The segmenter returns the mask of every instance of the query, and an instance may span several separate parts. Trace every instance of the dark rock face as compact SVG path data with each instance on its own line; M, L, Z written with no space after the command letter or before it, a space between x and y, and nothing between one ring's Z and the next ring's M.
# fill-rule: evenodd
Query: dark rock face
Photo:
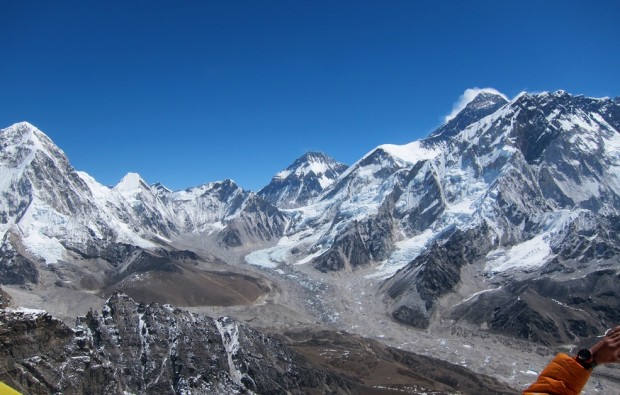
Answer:
M486 92L481 92L458 114L452 119L444 125L432 133L425 141L426 144L432 144L448 140L473 123L483 118L488 115L492 114L508 102L502 96Z
M113 394L122 393L121 388L117 386L113 370L87 341L78 341L77 334L61 322L44 313L16 312L0 311L0 368L2 372L1 380L21 392L30 394L77 393L89 394L100 393Z
M582 263L586 263L595 260L612 260L616 257L620 256L620 217L616 216L601 216L588 211L581 211L577 219L564 229L560 233L557 241L551 244L554 253L558 254L558 260L567 261L573 260Z
M531 281L514 282L495 291L482 294L470 302L462 305L453 311L452 318L459 319L465 318L470 321L479 324L485 323L493 331L547 345L569 344L575 340L593 337L605 332L607 326L620 321L620 275L612 270L601 270L580 278L561 281L546 277Z
M281 211L274 206L268 203L259 196L252 194L247 199L243 208L237 217L231 220L226 227L218 236L220 243L226 247L236 247L244 245L252 245L261 244L283 236L289 221L287 216Z
M142 248L126 243L115 243L99 239L95 239L82 243L77 243L68 241L64 241L61 243L67 250L75 253L85 259L101 258L110 263L113 267L117 267L122 263L127 261L135 254L143 250Z
M13 284L22 285L28 283L37 283L39 278L39 274L35 264L31 261L17 252L10 242L10 233L7 233L4 238L0 247L0 284Z
M0 290L0 309L4 309L11 306L12 303L12 299L9 294L5 292L1 287Z
M0 379L24 393L103 394L121 394L125 391L138 394L224 393L350 393L353 383L336 375L305 365L298 355L276 339L254 331L227 318L214 319L189 313L170 306L137 304L124 294L115 294L108 301L101 314L92 312L78 319L76 328L72 330L59 321L44 313L0 311Z
M461 278L461 268L478 260L492 248L493 243L488 226L484 224L479 227L464 231L456 230L442 241L434 244L431 248L417 258L391 278L385 281L382 287L393 302L393 309L392 316L399 321L420 328L428 327L435 303L438 298L453 290Z
M401 212L395 211L395 217L399 219L405 219L405 229L412 234L417 234L428 228L444 212L446 205L440 178L430 161L420 161L409 171L402 183L408 187L403 191L397 191L399 196L401 194L406 194L412 197L421 196L417 205L408 210ZM415 182L416 178L421 178L420 182Z
M340 233L329 250L317 258L313 260L314 267L322 272L337 271L344 269L353 270L358 267L368 265L388 257L393 248L395 240L394 222L392 215L393 206L388 198L377 214L362 222L355 221L349 224L344 232Z

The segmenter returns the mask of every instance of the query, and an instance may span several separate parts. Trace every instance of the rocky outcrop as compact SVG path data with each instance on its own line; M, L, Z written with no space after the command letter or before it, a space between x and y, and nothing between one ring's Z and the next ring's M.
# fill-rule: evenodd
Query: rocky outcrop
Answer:
M392 315L397 321L420 328L428 327L437 299L452 291L461 279L461 269L464 265L471 264L486 254L493 247L493 238L489 227L485 223L477 227L464 231L456 230L438 242L383 284L382 288L392 300Z
M307 366L300 356L274 338L255 331L228 318L215 319L190 313L168 305L138 304L123 294L115 294L108 300L101 313L91 311L86 317L78 318L76 327L72 329L42 311L16 310L0 312L0 379L23 393L104 394L179 394L202 393L222 394L237 393L327 393L342 394L351 393L355 383L329 372Z
M7 233L2 241L0 248L0 284L11 284L22 285L28 283L38 283L39 275L36 265L32 261L21 254L15 249L10 241L11 237L11 233Z
M354 221L348 224L345 231L341 232L336 238L328 251L313 260L314 267L323 272L345 270L354 270L359 267L372 264L388 257L393 249L395 241L395 226L392 214L393 205L388 198L377 215L372 216L363 221Z
M233 247L261 245L271 241L276 240L283 236L290 219L284 213L255 194L251 194L247 199L236 217L230 220L225 228L219 233L218 238L219 243L228 248Z
M613 270L600 270L583 277L566 280L559 280L546 277L530 281L518 281L490 292L483 293L474 299L457 307L452 314L453 319L466 319L471 322L488 327L493 331L547 345L570 344L576 340L594 337L604 333L608 326L620 321L620 275Z
M227 317L216 319L187 312L169 305L138 304L124 294L116 293L107 302L101 312L91 312L77 319L76 326L72 329L43 311L24 309L0 309L0 380L23 393L34 394L264 394L348 394L396 392L439 393L516 394L515 390L487 376L477 374L464 367L386 346L379 342L346 332L304 329L275 337L258 332Z
M0 290L0 309L4 309L11 306L12 304L12 299L9 294L5 292L1 287Z

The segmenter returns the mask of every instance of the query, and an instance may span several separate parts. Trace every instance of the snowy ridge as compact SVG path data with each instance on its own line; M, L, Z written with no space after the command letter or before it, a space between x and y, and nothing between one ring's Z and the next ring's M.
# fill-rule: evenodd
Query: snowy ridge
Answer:
M225 227L224 222L237 217L250 195L230 181L209 184L189 191L171 192L164 188L150 187L137 173L129 173L113 188L103 186L86 173L74 170L60 149L53 144L43 133L28 123L19 123L1 131L3 149L0 158L0 183L5 193L0 196L0 206L3 210L3 219L0 223L0 241L9 231L18 236L30 254L49 264L72 259L75 253L85 256L110 253L108 247L112 243L130 245L146 249L160 248L159 244L182 232L211 232L218 231Z
M213 320L221 336L224 347L226 352L230 375L234 382L240 386L245 387L242 381L243 379L253 381L247 374L241 372L237 366L235 361L240 347L239 338L239 331L238 324L228 317L223 317ZM254 392L247 390L252 395Z
M376 149L381 149L396 158L413 165L419 161L433 159L441 153L441 148L439 147L427 148L423 147L421 141L415 141L411 143L403 145L399 145L387 144L381 145Z

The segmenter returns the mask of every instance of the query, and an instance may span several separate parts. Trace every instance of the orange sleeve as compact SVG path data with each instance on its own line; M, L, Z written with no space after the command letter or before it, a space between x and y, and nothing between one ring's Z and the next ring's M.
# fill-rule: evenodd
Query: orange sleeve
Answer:
M578 395L586 384L590 376L590 371L583 367L571 357L565 354L558 354L540 374L536 382L523 391L523 395L547 394L570 395Z

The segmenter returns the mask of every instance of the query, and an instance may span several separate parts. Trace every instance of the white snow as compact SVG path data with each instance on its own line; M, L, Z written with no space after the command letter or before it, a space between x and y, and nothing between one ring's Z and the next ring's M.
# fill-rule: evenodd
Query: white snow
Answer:
M301 243L308 244L315 243L320 237L320 232L314 232L306 230L290 236L285 236L280 239L276 246L260 250L255 251L245 256L245 261L250 264L261 267L271 269L275 269L281 264L285 264L291 261L293 255L290 250ZM303 264L308 262L325 251L321 250L298 261L292 264Z
M21 307L17 307L15 308L9 308L5 309L6 311L15 313L19 313L27 315L40 315L48 313L44 310L36 309Z
M476 292L470 295L461 302L462 303L464 303L476 298L480 295L484 293L496 291L501 289L502 287L503 286L498 286L500 287L490 289L486 289L481 291Z
M551 259L553 255L547 235L542 234L535 237L522 243L515 245L507 249L499 248L490 252L486 256L487 260L485 268L485 272L494 274L511 270L526 270L539 268Z
M138 173L129 172L121 180L114 188L116 190L120 192L124 195L134 195L142 191L147 185L143 180Z
M412 238L405 240L396 243L395 250L388 259L382 262L376 269L375 273L365 276L367 278L375 278L384 279L389 277L408 264L412 261L423 251L427 244L433 237L435 234L431 229L427 229L422 233Z
M604 138L605 150L607 154L616 156L620 155L620 133L618 132L613 132L606 138Z
M537 235L531 239L507 248L501 247L490 252L486 255L487 261L485 267L484 272L488 274L495 274L512 270L526 271L539 268L555 257L550 247L551 241L567 226L579 216L578 212L571 212L567 210L561 210L556 212L548 214L541 222L544 226L543 232Z
M324 174L318 179L319 185L320 185L322 189L326 189L329 186L334 182L334 180L329 178L325 175Z
M30 253L43 259L46 264L54 264L64 259L65 249L57 239L46 236L40 233L34 228L23 240L25 246Z
M234 359L238 352L240 346L239 341L239 331L238 324L227 317L223 317L218 319L214 319L214 322L220 334L226 352L230 375L234 382L241 386L245 387L242 382L244 375L235 364ZM253 393L250 390L249 393Z
M441 148L435 148L429 149L421 146L421 141L415 141L404 145L385 144L378 147L378 148L382 149L394 157L410 164L414 164L422 160L426 160L435 158L441 152Z
M280 172L276 174L276 178L284 179L292 174L303 177L303 176L312 172L317 175L323 174L329 170L329 166L325 163L321 161L309 161L302 166L298 168L293 171L288 169Z
M282 263L286 263L286 258L291 247L294 243L286 236L281 238L276 246L269 248L255 251L245 256L245 260L247 263L265 268L273 269Z

